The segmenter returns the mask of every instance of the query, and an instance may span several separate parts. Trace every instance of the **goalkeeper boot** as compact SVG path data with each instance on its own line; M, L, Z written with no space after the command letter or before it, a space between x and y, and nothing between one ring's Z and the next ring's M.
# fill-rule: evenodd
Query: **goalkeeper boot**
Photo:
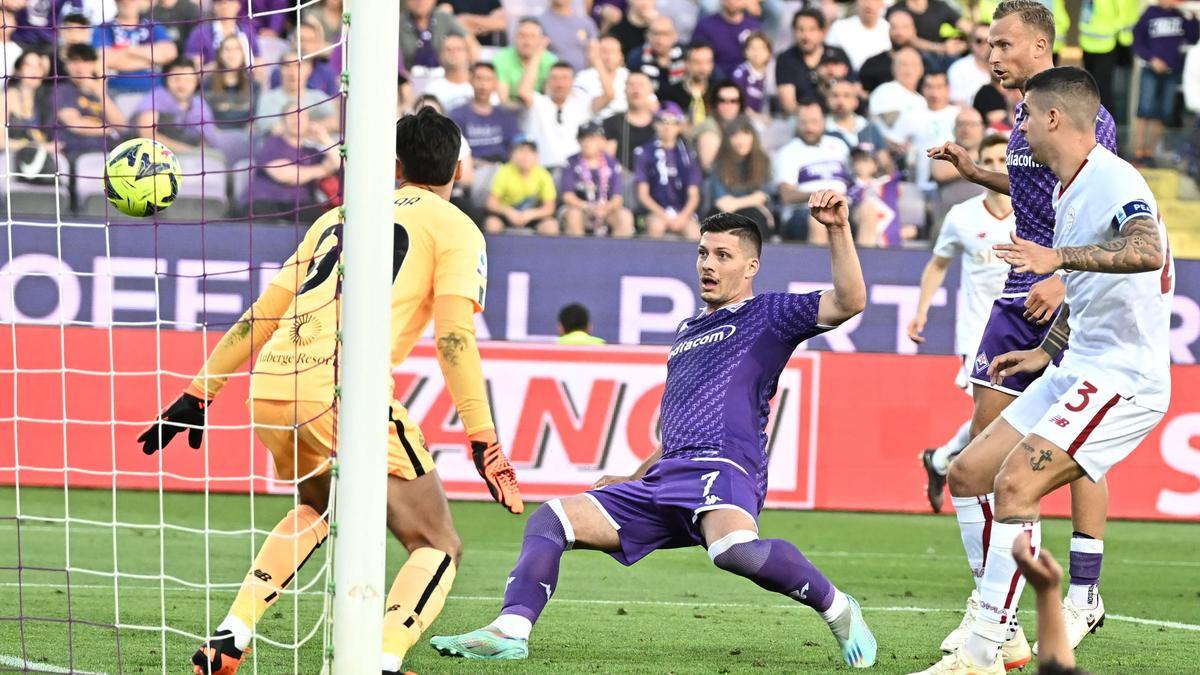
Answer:
M204 643L192 657L193 671L194 675L234 675L246 655L251 651L249 647L243 650L236 648L233 632L226 630L217 632Z
M518 660L528 658L528 639L506 636L487 627L456 636L435 636L430 641L431 646L443 656L461 657L469 659L486 660Z
M846 664L854 668L868 668L874 665L876 659L877 647L876 640L865 621L859 604L853 597L845 595L849 604L850 624L846 639L839 636L837 631L833 632L837 639Z

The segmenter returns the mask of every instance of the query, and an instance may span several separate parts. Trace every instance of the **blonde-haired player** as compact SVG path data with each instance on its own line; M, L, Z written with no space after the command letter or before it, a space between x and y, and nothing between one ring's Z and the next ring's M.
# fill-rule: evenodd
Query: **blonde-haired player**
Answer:
M158 451L186 428L192 448L200 447L206 410L228 378L262 345L251 377L249 405L255 432L272 454L279 478L297 481L298 503L276 526L259 551L226 618L192 658L194 672L205 675L234 674L248 650L257 622L328 534L331 455L336 437L337 399L335 390L340 300L338 273L341 225L336 209L319 218L258 300L226 334L188 389L138 439L147 455ZM495 499L513 513L522 513L523 505L514 473L497 442L474 333L474 312L482 311L486 289L486 244L476 225L448 199L459 170L460 132L453 122L429 108L398 121L395 208L392 301L392 366L404 361L432 318L440 367L470 440L475 464ZM440 613L453 581L461 549L441 482L420 430L397 401L378 423L389 425L388 527L411 554L395 578L385 604L383 672L399 671L406 652Z

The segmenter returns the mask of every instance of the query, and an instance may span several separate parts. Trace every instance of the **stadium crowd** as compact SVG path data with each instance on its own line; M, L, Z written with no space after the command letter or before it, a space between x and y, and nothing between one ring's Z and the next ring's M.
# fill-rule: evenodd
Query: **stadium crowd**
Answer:
M993 83L988 58L989 0L962 7L943 0L855 0L575 0L405 0L401 6L398 115L432 104L456 121L463 133L464 176L455 198L485 230L624 237L697 236L699 219L717 209L752 217L768 238L821 243L825 229L808 227L806 201L816 189L843 190L852 198L857 241L865 246L897 246L932 239L947 208L983 190L960 179L951 165L927 160L924 149L952 140L974 151L988 132L1007 132L1019 94ZM4 0L3 58L10 172L25 183L54 182L53 173L74 174L72 204L81 213L99 181L83 169L96 163L81 160L132 136L156 136L184 158L185 173L227 175L224 207L232 215L253 214L256 220L310 218L338 199L343 0L296 4L296 0L33 0ZM1114 44L1131 42L1142 68L1133 154L1150 164L1166 123L1177 121L1176 96L1185 68L1200 68L1200 56L1183 56L1200 35L1200 24L1179 10L1179 0L1162 0L1137 17L1137 2L1112 24ZM1181 85L1188 107L1200 109L1200 75ZM1063 33L1068 19L1061 0L1050 0Z

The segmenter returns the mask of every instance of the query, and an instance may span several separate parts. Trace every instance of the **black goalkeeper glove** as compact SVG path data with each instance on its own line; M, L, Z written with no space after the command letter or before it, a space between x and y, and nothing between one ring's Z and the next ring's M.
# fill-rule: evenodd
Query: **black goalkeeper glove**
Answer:
M140 434L136 441L141 443L143 454L151 455L170 443L175 436L186 429L188 433L188 442L191 448L197 449L201 447L207 407L211 403L184 392L175 402L160 414L159 418Z

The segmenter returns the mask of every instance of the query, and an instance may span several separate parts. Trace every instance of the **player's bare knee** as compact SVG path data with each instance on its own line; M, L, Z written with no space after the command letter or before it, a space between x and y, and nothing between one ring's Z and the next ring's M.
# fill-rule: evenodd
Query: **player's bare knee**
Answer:
M450 555L456 566L460 564L463 552L462 541L454 528L450 526L449 530L429 531L415 531L405 532L399 539L409 553L421 548L432 548Z
M950 463L947 477L947 481L952 497L971 497L986 493L987 491L980 492L977 487L979 481L973 473L974 468L969 458L961 455Z
M1006 518L1027 515L1032 507L1035 512L1041 495L1031 489L1029 482L1025 480L1016 472L1001 470L994 480L993 487L995 506L995 516L998 521Z

